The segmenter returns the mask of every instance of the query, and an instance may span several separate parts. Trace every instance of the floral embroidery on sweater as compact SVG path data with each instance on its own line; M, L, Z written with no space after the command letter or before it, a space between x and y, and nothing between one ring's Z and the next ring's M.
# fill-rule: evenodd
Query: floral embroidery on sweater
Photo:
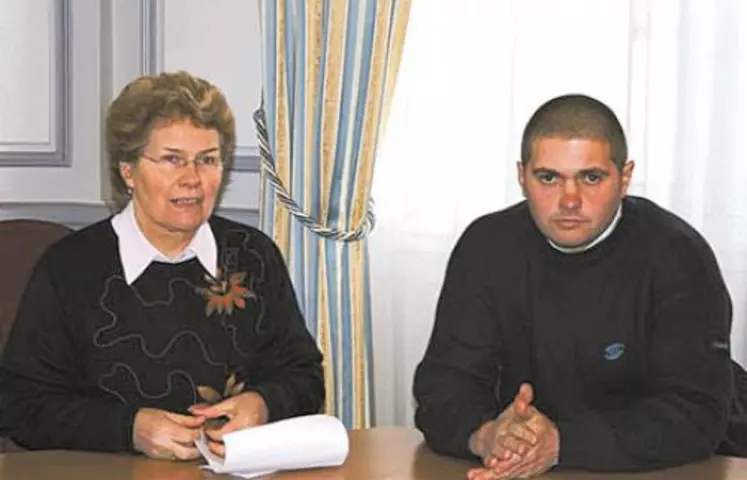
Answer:
M247 275L245 272L237 272L226 275L220 268L215 278L206 274L205 278L209 285L207 288L197 287L196 292L203 295L207 301L205 309L206 316L211 316L215 311L219 314L232 314L235 308L244 309L246 305L246 299L257 298L255 292L242 285Z

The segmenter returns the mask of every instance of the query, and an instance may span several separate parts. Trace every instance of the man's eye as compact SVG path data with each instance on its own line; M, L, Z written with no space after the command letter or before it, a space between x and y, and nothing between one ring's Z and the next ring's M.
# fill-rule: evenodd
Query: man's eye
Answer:
M595 173L588 173L584 175L584 182L587 184L593 185L599 183L604 178L600 175Z
M541 183L548 185L556 183L557 177L555 174L549 173L540 173L539 175L538 173L538 178Z

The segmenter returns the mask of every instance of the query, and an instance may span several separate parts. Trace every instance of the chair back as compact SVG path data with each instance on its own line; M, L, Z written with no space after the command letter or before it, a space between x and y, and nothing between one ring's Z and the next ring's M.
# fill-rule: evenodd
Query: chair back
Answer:
M48 221L28 219L15 219L11 220L0 221L0 352L1 354L16 314L21 298L33 269L41 255L50 245L72 231L69 227Z
M22 296L34 267L43 252L54 242L71 232L73 230L61 224L48 221L29 219L0 220L0 356L7 341ZM0 438L0 453L13 451L18 449L7 439Z

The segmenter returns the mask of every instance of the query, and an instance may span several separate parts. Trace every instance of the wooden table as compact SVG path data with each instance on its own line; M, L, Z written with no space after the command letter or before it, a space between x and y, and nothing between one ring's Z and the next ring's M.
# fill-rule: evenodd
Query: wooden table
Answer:
M422 437L418 431L402 428L385 427L350 432L351 448L349 456L343 467L280 473L263 478L272 480L462 480L472 464L436 455L423 446ZM228 479L228 476L217 476L200 469L197 465L153 460L132 456L83 452L41 451L0 455L0 480L179 480ZM577 472L556 472L537 478L554 480L747 480L747 459L717 457L707 461L667 470L638 474L593 474Z

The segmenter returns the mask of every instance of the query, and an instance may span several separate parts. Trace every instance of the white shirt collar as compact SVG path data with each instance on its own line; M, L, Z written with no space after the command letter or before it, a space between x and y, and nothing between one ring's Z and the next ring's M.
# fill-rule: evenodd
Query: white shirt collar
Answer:
M203 223L196 232L190 243L183 252L174 258L169 258L160 253L146 238L136 221L133 204L131 200L122 211L112 217L111 224L118 238L118 248L126 282L129 286L142 274L151 262L156 261L168 263L179 263L197 257L201 264L213 277L217 274L217 243L208 222Z
M620 220L622 215L622 202L621 202L611 223L600 235L589 244L578 247L563 247L553 242L549 239L547 239L551 246L561 252L568 254L574 254L583 252L592 248L600 243L610 236L616 227Z

